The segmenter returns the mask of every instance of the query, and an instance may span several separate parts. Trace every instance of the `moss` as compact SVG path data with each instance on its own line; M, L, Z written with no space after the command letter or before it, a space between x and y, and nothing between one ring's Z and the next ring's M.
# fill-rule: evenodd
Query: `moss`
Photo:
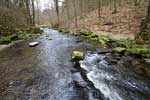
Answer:
M108 36L106 35L99 35L99 39L103 40L106 44L107 43L113 40Z
M126 48L120 47L116 47L115 49L114 47L112 51L114 52L121 53L126 51Z
M7 36L0 39L0 44L7 44L12 42L10 41L12 41L10 36Z
M93 38L98 38L99 36L97 34L93 33L93 35L92 33L90 37Z
M80 32L78 33L82 36L90 37L93 33L94 32Z
M92 41L95 42L102 44L105 44L113 40L108 36L106 35L97 35L96 33L90 32L79 32L80 35L88 38Z
M117 42L117 46L128 48L131 46L131 41L130 40L123 39L115 41Z
M72 56L72 61L74 61L83 60L84 58L84 54L81 52L77 51L73 51Z
M90 38L91 41L95 42L99 42L99 38L95 37L96 38Z
M18 40L25 39L29 39L30 38L39 36L41 34L33 34L25 33L21 33L23 34L18 34Z
M129 53L143 56L144 57L150 57L150 46L148 45L139 45L135 44L133 45L129 48L127 50Z
M107 43L103 40L101 39L100 38L98 42L104 45L105 44Z

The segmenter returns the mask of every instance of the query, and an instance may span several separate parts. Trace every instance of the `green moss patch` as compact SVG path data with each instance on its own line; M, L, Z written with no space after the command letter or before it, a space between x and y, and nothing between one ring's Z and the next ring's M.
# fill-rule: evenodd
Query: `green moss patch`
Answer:
M2 37L0 40L0 44L6 44L11 43L11 39L10 36L5 36L7 37Z
M84 58L84 54L82 52L78 51L73 51L72 56L72 61L77 61L85 59Z
M33 34L25 33L21 33L19 34L15 34L7 36L2 37L0 40L0 44L8 44L12 42L12 41L19 40L23 40L31 38L40 36L40 34Z
M140 55L144 57L150 57L150 46L148 45L140 45L134 44L133 46L132 44L130 48L127 48L127 51L132 54Z
M35 37L40 36L40 34L33 34L25 33L21 33L23 34L18 34L18 40L25 39L23 40Z
M116 41L117 45L117 46L126 47L124 48L129 48L131 45L131 41L126 39L120 39L122 40L118 40Z
M121 53L126 51L126 48L120 47L116 47L115 49L114 47L112 51L114 52Z

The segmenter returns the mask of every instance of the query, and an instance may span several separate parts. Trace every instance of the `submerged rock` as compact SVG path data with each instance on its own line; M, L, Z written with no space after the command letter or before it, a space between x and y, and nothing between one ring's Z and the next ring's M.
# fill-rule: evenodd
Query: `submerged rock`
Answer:
M76 87L80 87L84 88L88 85L87 84L84 80L79 72L75 73L72 75L72 78L74 82Z
M38 42L32 42L28 44L30 45L28 46L32 47L36 46L40 43Z
M82 52L78 51L73 51L72 56L72 61L74 61L83 60L84 58L84 54Z

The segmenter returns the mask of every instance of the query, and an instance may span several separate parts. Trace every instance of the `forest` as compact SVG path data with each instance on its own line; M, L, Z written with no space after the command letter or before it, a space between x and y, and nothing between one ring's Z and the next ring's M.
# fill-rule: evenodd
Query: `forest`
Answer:
M149 100L150 96L150 40L150 0L0 0L0 81L0 100Z

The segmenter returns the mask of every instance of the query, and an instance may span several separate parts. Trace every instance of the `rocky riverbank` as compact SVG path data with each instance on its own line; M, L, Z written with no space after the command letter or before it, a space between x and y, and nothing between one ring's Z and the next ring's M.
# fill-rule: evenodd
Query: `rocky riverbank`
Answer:
M103 45L103 47L107 48L111 48L114 53L118 53L123 54L127 53L131 55L133 55L139 57L149 58L150 56L150 48L149 44L147 44L135 43L137 42L136 40L124 39L115 39L107 35L100 35L93 32L79 32L81 31L77 32L72 32L64 29L60 29L60 32L72 34L76 36L79 36L85 39L89 39L91 42L95 44L95 43L99 45Z

